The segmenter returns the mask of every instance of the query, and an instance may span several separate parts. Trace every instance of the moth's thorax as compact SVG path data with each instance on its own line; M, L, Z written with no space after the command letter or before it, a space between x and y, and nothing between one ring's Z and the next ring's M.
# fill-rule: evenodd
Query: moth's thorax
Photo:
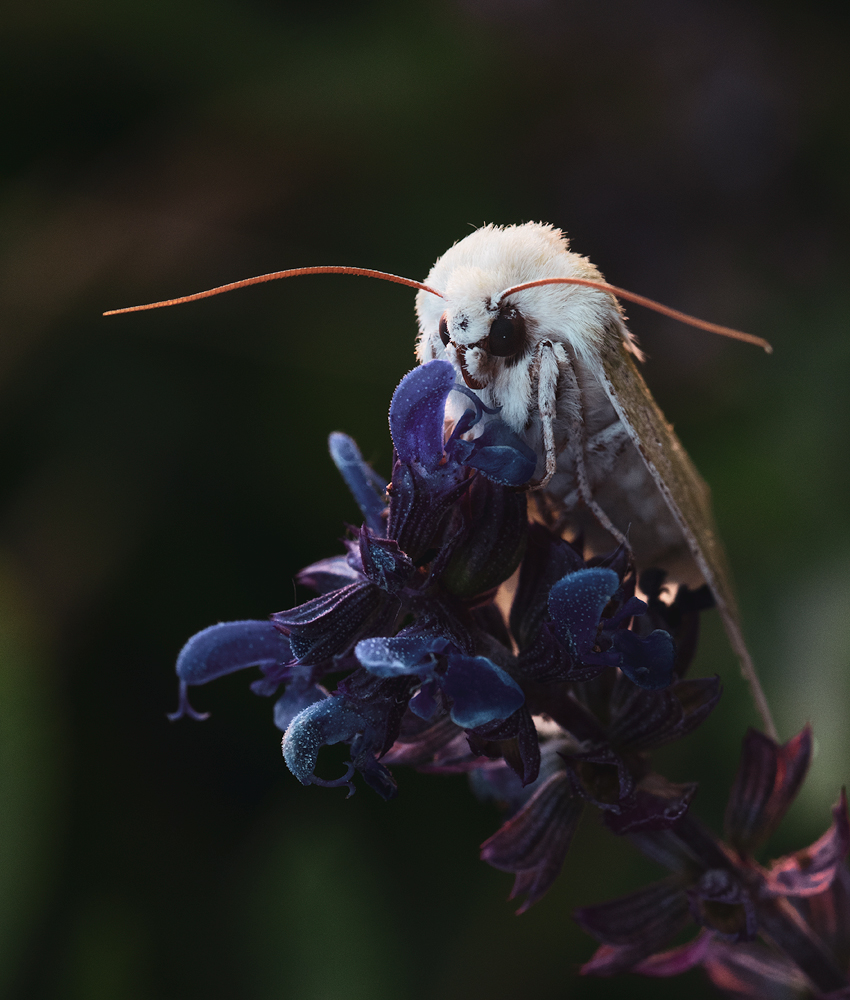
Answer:
M440 292L442 297L421 291L416 298L420 330L417 354L419 362L445 357L486 403L501 406L501 417L517 432L527 426L535 410L532 392L536 349L543 339L566 345L580 360L597 354L619 315L616 301L605 292L574 285L557 284L532 288L503 297L506 288L543 278L574 277L601 280L600 272L585 258L569 251L567 239L559 230L547 225L533 223L503 228L489 225L470 234L445 253L432 268L425 282ZM524 330L521 349L511 356L495 356L487 347L492 324L504 310L520 315Z

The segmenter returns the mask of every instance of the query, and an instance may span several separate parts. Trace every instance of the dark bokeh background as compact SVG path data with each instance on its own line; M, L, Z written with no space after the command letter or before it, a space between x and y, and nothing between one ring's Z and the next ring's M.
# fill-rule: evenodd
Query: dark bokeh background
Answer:
M194 701L214 714L205 725L164 720L175 704L174 657L187 636L216 620L263 616L293 603L293 574L308 561L337 552L343 522L357 516L325 452L328 431L347 430L381 471L389 471L386 411L392 388L413 363L413 292L381 283L326 276L267 286L175 310L102 320L100 310L193 291L256 273L312 263L353 263L422 278L438 253L482 222L550 221L563 227L614 283L773 340L773 358L632 308L632 324L648 353L647 380L712 486L756 658L785 737L811 718L820 744L809 786L772 847L784 851L820 834L848 766L848 362L846 303L850 68L847 13L814 4L680 0L467 0L294 4L269 0L30 0L0 13L0 316L0 995L64 1000L425 998L596 997L711 995L698 972L676 982L578 980L576 970L594 946L569 920L571 908L634 888L657 873L589 816L553 892L521 919L505 899L512 880L477 861L477 845L497 827L497 814L472 799L464 781L400 771L397 801L300 786L284 769L270 709L237 675L198 692ZM718 824L742 733L754 716L716 620L707 621L698 673L721 672L727 692L714 718L664 761L671 777L701 779L695 810Z

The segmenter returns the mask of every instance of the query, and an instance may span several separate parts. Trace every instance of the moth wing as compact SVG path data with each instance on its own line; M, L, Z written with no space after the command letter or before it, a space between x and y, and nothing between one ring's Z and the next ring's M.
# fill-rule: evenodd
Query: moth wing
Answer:
M711 508L710 491L651 394L620 334L608 338L595 365L595 372L682 532L695 562L712 592L732 646L742 660L750 661L739 623L739 615L725 554L717 533Z
M652 396L635 364L622 333L618 331L616 336L607 337L597 360L591 366L623 423L684 536L695 562L712 592L731 646L738 657L743 675L750 686L756 707L768 735L778 741L778 735L767 702L743 636L725 553L718 537L711 508L709 488L698 472Z

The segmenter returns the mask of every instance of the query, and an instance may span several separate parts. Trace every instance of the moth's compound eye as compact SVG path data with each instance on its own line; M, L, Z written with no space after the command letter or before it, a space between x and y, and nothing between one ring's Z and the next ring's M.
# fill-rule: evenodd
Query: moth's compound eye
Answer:
M526 338L525 331L525 324L522 315L514 310L500 314L492 323L489 332L487 349L491 355L502 357L508 357L516 354L524 347Z
M448 329L447 314L444 313L441 317L439 323L439 336L444 346L448 344L450 340L450 337Z

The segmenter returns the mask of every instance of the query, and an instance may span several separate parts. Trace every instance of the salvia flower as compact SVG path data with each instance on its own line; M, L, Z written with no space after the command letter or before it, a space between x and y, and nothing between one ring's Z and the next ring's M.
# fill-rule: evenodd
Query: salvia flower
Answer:
M578 922L602 944L582 971L670 976L700 965L718 986L739 997L798 995L846 1000L850 931L850 883L845 865L850 833L844 796L834 809L832 828L810 848L762 866L754 855L779 823L804 780L812 749L809 729L782 747L761 733L749 732L726 814L725 841L705 829L689 810L698 785L672 783L652 767L652 751L689 736L716 707L722 691L717 677L687 677L697 644L700 614L712 604L709 588L666 590L663 570L643 566L639 575L626 545L606 554L586 553L581 538L562 538L557 511L529 499L537 456L456 377L450 364L435 360L407 374L395 391L388 416L394 447L392 474L387 483L364 462L355 443L341 432L330 436L330 454L360 508L364 523L350 528L341 553L310 564L295 579L319 596L261 621L221 622L192 637L178 657L179 716L206 718L189 703L188 689L237 670L257 667L254 693L275 698L274 713L287 766L300 783L354 789L356 776L386 800L398 792L391 766L409 765L431 773L467 773L474 792L503 810L503 824L481 847L481 859L513 876L521 913L545 894L560 871L581 815L594 812L610 834L624 836L670 871L667 877L626 897L578 910ZM321 750L336 743L349 748L344 773L325 776ZM465 395L466 408L455 421L446 420L446 404L452 392ZM689 923L698 929L688 944L670 949L668 945Z
M811 732L808 727L783 747L752 729L745 738L740 766L727 807L725 844L689 816L658 838L645 834L633 837L640 848L675 872L670 877L623 898L577 911L576 920L603 943L582 971L600 975L629 971L654 976L674 975L701 965L717 985L739 996L764 997L779 995L821 997L846 990L850 912L846 859L850 846L850 825L844 791L834 809L832 827L809 849L772 861L765 869L752 854L767 839L789 807L801 785L811 758ZM657 951L691 921L703 928L690 943L664 953Z

